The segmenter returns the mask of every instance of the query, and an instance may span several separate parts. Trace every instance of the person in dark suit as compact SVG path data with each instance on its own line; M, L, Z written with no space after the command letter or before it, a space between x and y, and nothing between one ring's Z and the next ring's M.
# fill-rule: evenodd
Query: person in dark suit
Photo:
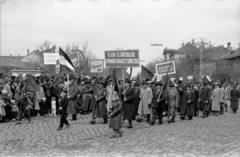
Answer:
M64 125L64 123L67 127L68 129L70 125L70 124L67 120L67 116L68 116L67 112L66 112L68 104L67 92L69 91L65 90L61 93L60 97L61 97L60 101L60 105L59 109L61 112L60 124L57 130L58 131L62 130L62 129Z
M124 95L123 102L123 120L128 120L129 124L130 125L126 128L132 128L132 122L134 113L133 109L134 103L134 89L130 87L131 83L132 82L128 79L126 79L125 82L125 92L123 92L123 97Z
M232 86L232 90L230 92L230 107L233 111L234 114L236 114L239 107L239 101L238 103L240 96L240 94L238 90L236 90L236 86L234 83Z
M156 83L156 86L153 92L152 107L152 119L150 123L148 124L152 125L156 124L155 123L156 116L158 115L159 121L159 125L161 125L162 124L163 114L164 107L166 99L164 95L164 94L163 90L162 92L161 91L162 89L162 85L163 85L161 81L160 81ZM161 93L162 93L160 97L159 99L160 91Z
M133 107L134 111L133 120L135 120L135 119L138 114L138 110L140 99L140 87L139 89L140 85L137 83L135 83L134 86L134 106Z
M210 108L211 90L211 89L206 86L209 85L205 82L204 82L199 94L199 98L198 102L199 102L200 111L204 112L203 113L203 114L202 118L206 118L209 114Z
M181 108L180 119L183 120L184 120L186 115L188 116L189 120L192 120L192 118L194 114L194 102L195 96L193 90L191 88L191 84L189 84L188 83L187 88L184 92L183 97L183 103Z
M199 105L198 107L199 103L199 91L198 87L199 83L196 83L195 87L194 85L194 93L195 97L194 102L194 116L197 117L199 113Z

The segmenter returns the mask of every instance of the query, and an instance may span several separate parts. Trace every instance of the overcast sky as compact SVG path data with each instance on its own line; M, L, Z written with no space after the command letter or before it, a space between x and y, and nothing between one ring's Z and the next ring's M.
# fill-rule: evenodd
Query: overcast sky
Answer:
M141 59L147 61L162 55L163 48L179 48L182 42L187 42L192 40L199 41L201 37L211 41L215 45L227 45L227 42L231 42L233 47L237 47L240 42L240 1L238 0L179 0L118 0L81 1L59 0L44 0L46 1L29 0L23 1L7 0L1 5L2 29L2 55L14 54L26 55L28 49L33 50L46 39L59 46L63 46L74 43L79 44L81 48L84 41L88 41L90 50L100 58L104 58L104 50L113 50L117 48L130 49L139 49ZM163 47L150 47L154 43L162 43Z

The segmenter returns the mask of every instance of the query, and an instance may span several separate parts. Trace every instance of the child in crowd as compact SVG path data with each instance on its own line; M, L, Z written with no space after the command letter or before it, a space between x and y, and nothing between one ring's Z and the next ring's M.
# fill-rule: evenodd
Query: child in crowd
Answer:
M46 101L46 98L45 97L41 99L43 100L40 102L40 115L46 117L46 116L48 109L48 105Z
M52 97L51 102L52 114L53 116L57 116L56 113L56 98L54 97Z
M109 128L113 129L114 134L109 138L112 138L121 137L121 131L120 133L121 124L122 110L123 106L121 100L121 94L117 93L115 95L115 100L113 102L112 107L111 111L112 109L111 116L109 126Z
M5 108L6 105L2 98L2 93L0 93L0 121L1 123L3 119L2 118L6 115Z
M15 100L11 100L11 108L12 116L12 120L16 120L18 116L18 106L17 108L16 101Z

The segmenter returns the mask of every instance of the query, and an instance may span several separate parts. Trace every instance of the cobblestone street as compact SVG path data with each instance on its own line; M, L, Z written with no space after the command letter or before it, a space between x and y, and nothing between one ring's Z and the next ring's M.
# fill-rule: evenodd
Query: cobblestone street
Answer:
M90 120L90 115L78 115L78 121L72 123L69 129L64 129L61 131L56 131L59 122L59 118L46 118L34 119L29 125L26 120L20 125L16 125L12 122L0 124L0 156L115 156L134 156L138 157L143 156L164 156L203 157L207 156L216 157L240 157L240 114L227 113L221 116L210 116L209 118L203 119L198 117L191 120L180 121L178 117L176 123L168 124L164 120L164 124L160 126L159 125L151 126L145 122L140 123L134 122L133 129L126 129L127 122L124 123L122 131L123 133L123 138L112 139L108 138L112 131L108 127L108 125L103 125L100 119L96 125L91 125L88 123Z

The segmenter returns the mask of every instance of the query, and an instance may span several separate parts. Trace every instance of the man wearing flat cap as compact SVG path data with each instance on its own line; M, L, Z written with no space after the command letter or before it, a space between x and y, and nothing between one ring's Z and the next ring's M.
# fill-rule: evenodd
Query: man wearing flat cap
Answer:
M75 75L71 74L69 78L70 82L69 86L68 101L67 113L70 114L72 114L72 120L75 121L77 120L77 96L79 89L78 91L78 86L75 81L76 81L76 79Z
M199 97L199 101L198 99L200 111L202 111L202 118L206 118L209 114L210 110L210 105L211 93L211 89L207 86L208 84L207 82L203 82L203 85L201 89L200 88Z
M221 103L223 94L222 96L222 90L218 87L221 85L217 82L215 82L213 91L212 96L212 105L211 109L214 113L215 115L219 115L220 111Z

